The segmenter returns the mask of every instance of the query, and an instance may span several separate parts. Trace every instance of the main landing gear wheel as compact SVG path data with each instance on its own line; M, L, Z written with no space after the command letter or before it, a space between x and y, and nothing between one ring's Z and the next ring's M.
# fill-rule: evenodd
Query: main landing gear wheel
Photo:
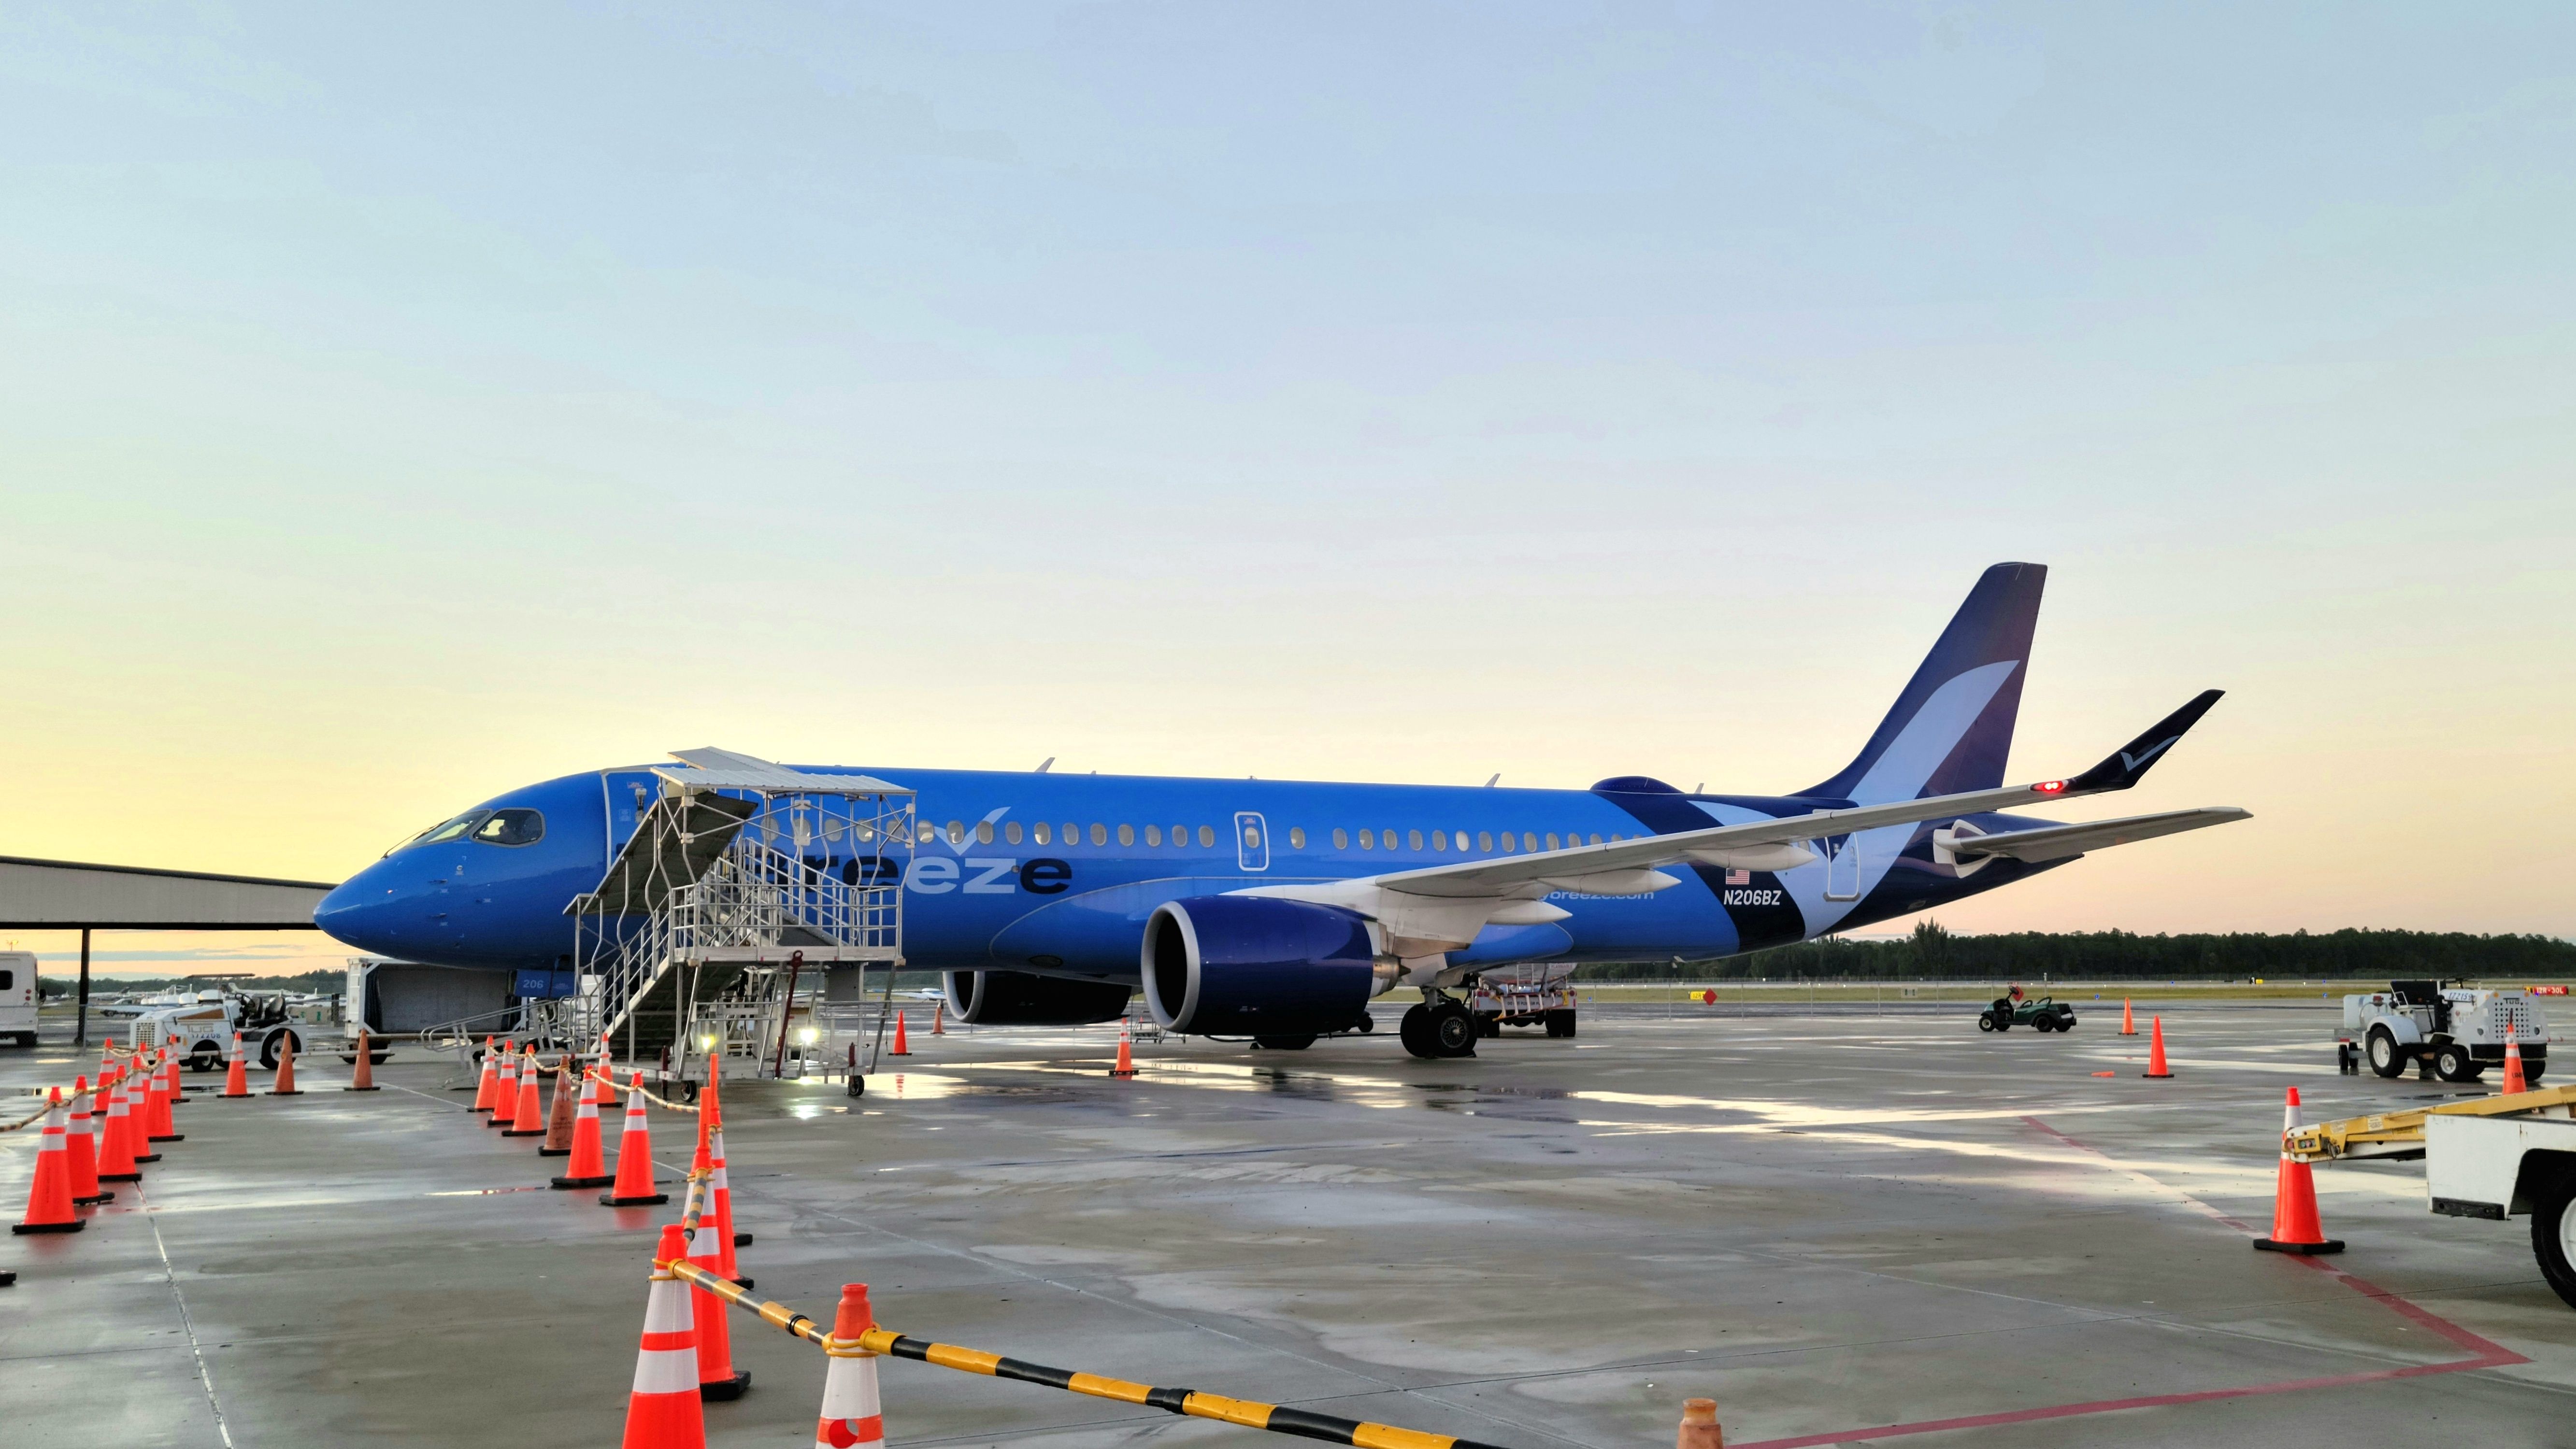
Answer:
M1434 1056L1451 1059L1473 1057L1482 1026L1476 1015L1462 1004L1446 1001L1430 1008L1429 1037Z
M1473 1056L1479 1025L1475 1015L1458 1002L1442 1000L1413 1007L1406 1011L1399 1024L1400 1039L1411 1054L1421 1058L1452 1059Z

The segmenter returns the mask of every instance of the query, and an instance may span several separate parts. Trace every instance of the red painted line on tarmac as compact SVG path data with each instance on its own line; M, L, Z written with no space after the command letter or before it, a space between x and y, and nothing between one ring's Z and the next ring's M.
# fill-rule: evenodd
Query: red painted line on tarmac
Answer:
M1736 1449L1803 1449L1868 1440L2342 1387L2522 1364L2529 1360L2322 1259L2300 1255L2282 1255L2333 1278L2473 1354L2470 1359L2282 1381L2241 1387L2103 1400L1836 1431L1751 1442ZM2028 1125L2072 1147L2112 1161L2097 1149L2032 1117L2023 1118ZM2195 1199L2189 1199L2220 1221L2251 1235L2254 1228Z

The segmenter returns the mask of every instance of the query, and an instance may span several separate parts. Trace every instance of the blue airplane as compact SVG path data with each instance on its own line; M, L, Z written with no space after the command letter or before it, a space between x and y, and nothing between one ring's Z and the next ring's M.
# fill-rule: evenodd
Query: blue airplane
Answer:
M1321 1035L1369 1028L1368 1003L1400 985L1421 991L1400 1032L1416 1056L1471 1055L1479 1026L1457 993L1482 971L1505 963L1722 959L1926 910L2054 868L2089 851L2247 818L2239 808L2201 808L2072 825L2023 816L2014 809L2131 787L2221 696L2208 690L2081 775L2008 787L2003 779L2046 570L2011 562L1987 570L1859 754L1829 779L1784 795L1703 794L1631 774L1568 790L807 766L782 767L810 775L870 775L913 792L920 837L899 867L853 834L811 864L845 879L901 870L906 964L943 970L952 1007L968 1021L1059 1025L1116 1019L1136 989L1165 1028L1300 1048ZM568 902L595 889L661 784L649 766L588 771L507 792L410 839L327 895L313 918L331 936L367 951L441 965L569 969L576 940ZM712 750L681 756L763 764Z

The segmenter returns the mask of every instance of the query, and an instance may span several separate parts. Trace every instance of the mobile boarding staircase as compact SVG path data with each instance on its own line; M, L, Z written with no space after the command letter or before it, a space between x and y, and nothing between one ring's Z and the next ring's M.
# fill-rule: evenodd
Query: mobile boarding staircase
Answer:
M668 1049L669 1076L690 1081L689 1056L718 1056L727 1075L800 1073L821 1059L814 1009L830 967L882 968L888 1001L902 956L902 884L915 840L912 793L873 776L809 773L723 750L674 752L681 764L653 768L662 785L595 890L575 898L565 912L576 919L575 995L562 1003L569 1038L586 1044L608 1034L630 1062Z

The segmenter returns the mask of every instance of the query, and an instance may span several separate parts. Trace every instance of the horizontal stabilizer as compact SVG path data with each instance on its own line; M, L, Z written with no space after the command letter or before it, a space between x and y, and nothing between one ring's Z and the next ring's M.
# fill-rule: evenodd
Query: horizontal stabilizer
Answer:
M1961 861L1987 857L2005 857L2031 863L2060 860L2096 850L2247 819L2251 812L2235 807L2206 807L2116 819L1979 835L1956 835L1948 831L1936 832L1936 847Z

